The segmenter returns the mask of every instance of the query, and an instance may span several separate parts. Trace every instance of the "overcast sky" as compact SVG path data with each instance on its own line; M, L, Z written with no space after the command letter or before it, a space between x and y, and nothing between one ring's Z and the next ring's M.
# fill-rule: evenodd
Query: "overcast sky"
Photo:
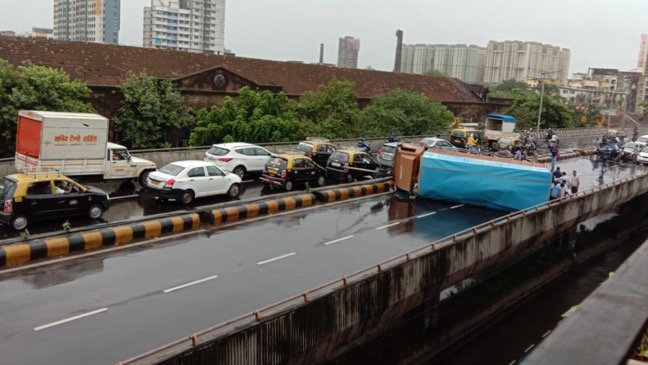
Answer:
M395 30L401 28L404 32L404 43L474 44L484 46L491 40L511 40L536 41L571 49L571 64L570 73L587 71L588 67L606 67L627 70L637 67L640 33L648 33L648 0L421 0L227 0L226 11L225 46L240 56L278 60L318 61L320 43L325 43L325 63L336 63L338 38L348 35L361 39L359 67L371 66L381 70L393 70L395 43ZM33 26L52 27L53 0L0 0L0 30L28 31ZM122 0L120 43L141 46L142 34L143 6L150 4L150 0Z

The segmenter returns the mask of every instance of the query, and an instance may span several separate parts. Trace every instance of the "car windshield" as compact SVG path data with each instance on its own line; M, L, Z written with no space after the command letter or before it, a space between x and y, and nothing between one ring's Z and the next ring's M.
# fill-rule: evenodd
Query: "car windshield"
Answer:
M297 146L297 149L304 152L309 153L313 150L313 146L311 144L302 142Z
M287 165L287 160L283 158L277 157L271 157L266 164L266 168L285 169Z
M9 196L10 192L14 190L16 183L13 181L6 178L5 178L1 180L0 181L0 201L3 201Z
M452 134L450 134L454 137L464 137L465 135L464 131L452 131Z
M212 155L219 156L223 156L230 152L228 149L220 147L214 146L213 146L206 152Z
M184 167L177 165L171 163L166 165L159 170L161 172L168 175L177 176L183 169L184 171Z
M330 159L333 160L343 163L345 163L349 161L349 155L346 153L338 151L336 151L331 155Z
M382 148L382 152L385 153L390 154L394 154L394 153L396 149L394 146L387 145L383 145Z

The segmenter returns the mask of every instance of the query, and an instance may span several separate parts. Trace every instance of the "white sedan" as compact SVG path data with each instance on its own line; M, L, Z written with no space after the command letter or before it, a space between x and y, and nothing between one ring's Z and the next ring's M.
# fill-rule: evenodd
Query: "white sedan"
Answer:
M148 175L146 186L153 194L160 198L168 200L179 200L185 204L191 203L195 198L215 195L226 194L233 198L237 197L240 193L241 189L241 178L235 174L224 171L212 163L201 161L188 160L172 162L166 165L157 171L152 172Z

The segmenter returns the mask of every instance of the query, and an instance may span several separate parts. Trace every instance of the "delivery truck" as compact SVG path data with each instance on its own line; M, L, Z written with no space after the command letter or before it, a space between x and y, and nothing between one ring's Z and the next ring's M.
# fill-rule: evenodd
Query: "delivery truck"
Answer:
M125 147L108 141L109 119L97 114L22 110L18 113L15 164L16 170L23 172L40 172L55 171L82 180L126 180L137 179L141 185L145 186L147 174L157 169L155 163L144 159L131 156Z

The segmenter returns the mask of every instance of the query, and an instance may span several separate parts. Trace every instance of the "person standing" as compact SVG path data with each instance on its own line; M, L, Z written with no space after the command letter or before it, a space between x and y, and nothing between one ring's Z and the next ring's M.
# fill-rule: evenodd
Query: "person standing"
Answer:
M572 177L570 179L569 184L571 187L571 193L574 194L578 193L580 182L580 180L578 176L577 175L577 171L575 170L574 169Z
M468 148L471 152L475 150L477 146L477 142L473 134L471 133L468 138L467 140L467 144Z
M558 148L555 146L549 146L549 150L551 154L551 172L554 172L555 167L558 157Z

